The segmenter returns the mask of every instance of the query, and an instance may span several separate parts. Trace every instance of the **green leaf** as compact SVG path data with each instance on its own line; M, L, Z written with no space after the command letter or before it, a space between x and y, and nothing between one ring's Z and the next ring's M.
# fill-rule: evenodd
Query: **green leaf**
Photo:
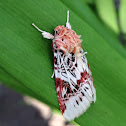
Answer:
M83 0L88 4L94 4L94 1L96 0Z
M95 4L96 2L96 8L99 15L99 16L103 22L111 28L115 33L119 33L119 30L117 22L117 16L114 4L114 1L112 0L96 0Z
M21 94L28 95L32 97L37 97L39 100L40 96L37 96L36 93L32 92L34 91L29 89L30 88L24 87L26 86L22 84L8 73L7 73L2 69L0 69L0 81L2 81L2 83L3 83L8 87L13 89L21 93Z
M116 46L119 47L119 51L115 49L113 40L118 41L114 35L107 35L108 33L104 31L98 23L95 17L92 18L92 13L85 4L83 11L87 11L84 15L80 15L80 12L75 12L76 8L80 8L78 3L75 9L72 9L65 3L61 1L57 0L39 0L35 1L27 0L28 1L23 0L22 1L12 0L0 1L0 13L1 17L0 22L0 26L2 30L0 32L0 68L1 68L0 72L4 77L0 76L1 81L7 83L12 88L22 92L22 93L26 94L26 93L46 103L51 106L55 107L59 109L58 101L57 99L54 79L50 79L53 72L53 55L51 45L51 41L43 38L39 32L30 24L34 23L43 30L53 33L53 29L58 25L65 25L66 17L66 11L70 9L70 20L72 27L77 33L82 35L83 40L82 45L88 52L87 58L91 68L97 93L97 99L96 103L91 105L87 112L75 120L75 121L81 125L90 126L103 126L110 125L114 126L119 125L126 125L125 117L126 113L125 107L126 103L126 92L125 94L126 86L125 84L126 80L125 76L126 74L126 66L125 49L122 48L118 42L116 42ZM93 21L94 19L98 27L93 27ZM91 14L87 20L83 18L87 16L86 15ZM8 77L14 81L11 82L7 81ZM109 36L110 38L111 45L108 41ZM106 34L107 38L102 34Z
M120 1L119 14L120 24L121 30L125 35L126 33L126 0L122 0Z

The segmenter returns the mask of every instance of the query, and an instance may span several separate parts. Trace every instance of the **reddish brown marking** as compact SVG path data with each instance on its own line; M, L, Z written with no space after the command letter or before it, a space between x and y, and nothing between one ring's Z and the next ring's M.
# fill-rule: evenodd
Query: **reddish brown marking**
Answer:
M89 81L86 79L90 78L93 83L93 79L91 75L89 75L89 72L88 74L86 70L82 73L81 74L81 79L79 80L77 80L77 84L80 88L80 83L86 84L85 83L90 85Z
M89 78L89 75L86 70L82 73L81 72L81 76L82 76L84 80L88 80L86 79Z
M84 82L82 76L80 80L77 80L77 84L80 85L80 83Z
M66 92L68 93L72 93L72 91L69 84L65 84L64 87L66 90L68 87L69 91L70 92ZM67 94L67 95L68 95L69 94Z
M57 70L57 67L54 67L55 70Z
M58 98L60 109L62 113L63 114L66 108L66 107L64 103L62 94L63 88L63 80L59 79L61 78L57 78L55 79L56 83L56 89L60 88L59 89L59 91L57 91Z
M88 63L88 65L89 70L90 68Z
M62 113L63 114L66 108L66 107L65 103L64 105L62 104L58 105L60 106L60 109ZM60 102L59 101L59 103L60 103Z

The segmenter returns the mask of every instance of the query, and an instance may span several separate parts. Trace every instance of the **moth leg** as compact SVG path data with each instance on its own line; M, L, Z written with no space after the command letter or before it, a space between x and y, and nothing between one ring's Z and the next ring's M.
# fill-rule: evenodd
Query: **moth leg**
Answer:
M84 52L84 55L88 53L86 52Z
M71 26L69 22L69 9L67 12L67 19L66 26L67 28L71 29Z
M51 77L52 78L54 78L54 70L53 73Z
M32 24L36 29L42 33L43 37L49 39L53 39L55 37L53 35L48 32L44 31L43 31L37 27L33 22Z

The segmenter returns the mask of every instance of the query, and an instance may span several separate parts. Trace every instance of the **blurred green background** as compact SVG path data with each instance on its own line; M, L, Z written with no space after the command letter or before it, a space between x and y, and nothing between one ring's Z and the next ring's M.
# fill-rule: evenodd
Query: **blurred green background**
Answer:
M49 32L53 34L54 28L59 25L65 25L66 19L66 13L68 9L70 12L70 22L73 30L74 30L80 35L81 33L83 39L82 46L88 53L87 57L93 76L97 94L97 98L96 103L91 105L87 112L80 116L79 118L75 119L75 122L82 126L126 126L126 121L125 117L126 113L126 70L126 6L126 0L57 0L20 0L1 0L0 3L0 71L0 82L17 91L24 95L28 95L33 97L47 104L52 108L56 108L59 109L55 86L55 80L50 78L53 72L53 54L51 46L51 41L43 38L41 34L31 25L33 22L41 29Z

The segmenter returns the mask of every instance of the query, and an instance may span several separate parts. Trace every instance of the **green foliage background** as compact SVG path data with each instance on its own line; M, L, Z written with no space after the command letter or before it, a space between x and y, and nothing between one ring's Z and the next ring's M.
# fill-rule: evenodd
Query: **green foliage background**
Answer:
M29 95L38 99L52 107L59 108L58 102L56 94L55 84L55 80L50 78L53 72L53 54L51 46L51 41L43 38L39 32L30 24L34 23L43 30L53 33L54 28L59 25L65 25L66 19L66 13L68 9L70 12L70 21L73 30L82 35L83 42L82 43L82 47L85 48L88 53L87 57L91 68L92 72L97 93L97 98L96 103L91 105L87 112L75 120L78 124L86 126L105 126L109 125L114 126L122 126L126 125L125 114L126 116L126 92L126 50L120 43L117 35L119 31L118 27L114 21L115 25L109 25L114 22L107 22L108 26L100 22L105 19L100 16L100 15L104 16L104 14L99 13L101 20L95 15L93 11L89 7L87 3L94 4L93 0L86 0L86 4L84 0L33 0L21 0L23 1L15 0L0 0L0 29L0 81L19 92L23 94ZM104 11L100 11L102 4L100 4L99 0L96 0L95 4L97 8L98 12L106 12ZM114 10L110 15L116 16L116 12ZM122 17L124 15L122 10L120 11ZM122 19L126 18L124 16Z

